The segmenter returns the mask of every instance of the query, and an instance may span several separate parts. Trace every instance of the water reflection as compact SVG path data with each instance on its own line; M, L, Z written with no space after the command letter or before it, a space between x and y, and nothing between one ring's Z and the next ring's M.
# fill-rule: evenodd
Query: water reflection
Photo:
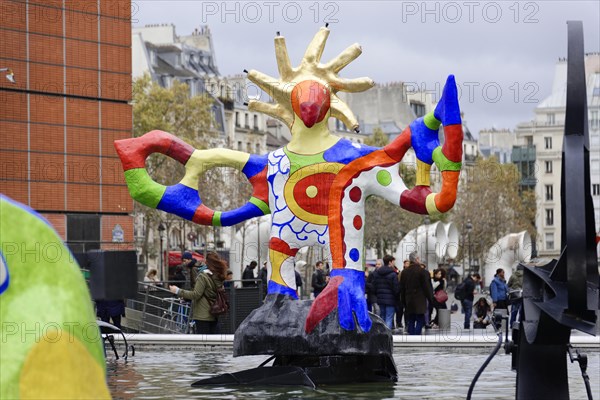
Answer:
M229 351L176 350L140 350L126 362L110 360L107 365L109 387L114 399L153 399L170 398L219 399L349 399L464 399L472 378L489 353L487 349L439 349L406 349L396 352L395 359L400 380L394 384L367 384L323 386L315 390L293 387L221 387L191 388L191 383L199 379L227 372L233 372L258 366L267 356L254 356L234 358ZM480 378L474 392L473 399L514 399L515 385L515 374L510 371L510 357L499 353ZM572 400L587 398L578 365L569 364L569 381ZM591 381L593 393L600 393L600 352L588 352L589 362L588 371Z

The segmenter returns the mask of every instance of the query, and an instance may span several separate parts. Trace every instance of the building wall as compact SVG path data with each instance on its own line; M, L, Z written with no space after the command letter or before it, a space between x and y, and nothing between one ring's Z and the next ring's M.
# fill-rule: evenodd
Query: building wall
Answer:
M516 137L515 133L508 129L497 129L493 128L479 131L478 140L478 146L481 152L486 156L495 156L500 163L510 163L511 161L512 148L516 143Z
M133 204L124 181L121 165L113 146L113 140L131 137L132 120L131 107L127 102L131 99L131 40L130 1L84 0L38 0L20 1L0 0L0 66L13 69L17 83L13 84L0 75L0 154L0 180L4 194L41 212L54 226L64 239L74 239L68 229L68 216L84 213L97 216L100 222L99 242L113 242L108 235L117 223L123 228L125 242L134 241L130 213Z
M518 125L516 132L519 144L525 146L529 144L535 145L536 157L535 169L537 205L536 224L538 235L537 244L538 252L541 257L558 257L561 249L561 174L566 98L566 60L560 60L556 66L552 94L537 106L533 121ZM598 118L600 110L600 53L587 54L585 58L587 81L588 124L590 144L590 179L595 218L595 231L600 233L600 125ZM595 184L599 189L597 194L592 193ZM553 220L549 222L548 213L552 214Z

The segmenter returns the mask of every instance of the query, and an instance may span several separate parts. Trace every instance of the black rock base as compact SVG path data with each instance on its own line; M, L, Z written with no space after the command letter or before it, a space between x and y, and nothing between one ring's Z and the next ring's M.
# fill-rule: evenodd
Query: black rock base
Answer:
M268 295L263 305L251 313L242 323L236 331L234 339L234 356L255 355L300 356L375 355L386 355L391 358L393 350L393 341L391 332L385 325L384 320L371 313L372 327L369 332L365 332L358 328L353 331L347 331L339 326L337 309L320 322L310 334L305 333L305 321L313 300L297 301L281 295Z
M341 355L337 356L284 356L276 357L273 366L263 366L238 372L224 374L194 382L191 386L223 385L227 386L236 385L269 386L304 386L315 388L320 385L327 385L351 383L382 382L395 382L397 378L397 373L392 357L384 355Z
M392 357L393 343L391 332L385 325L384 320L371 313L372 328L367 333L358 328L352 332L339 327L337 309L323 319L311 333L305 333L305 321L313 300L298 301L282 295L268 295L263 305L251 313L237 329L234 339L234 356L255 355L273 355L257 368L225 374L195 382L192 386L217 385L287 385L316 387L316 385L370 382L395 382L397 378L397 371ZM271 359L275 359L272 366L265 366Z

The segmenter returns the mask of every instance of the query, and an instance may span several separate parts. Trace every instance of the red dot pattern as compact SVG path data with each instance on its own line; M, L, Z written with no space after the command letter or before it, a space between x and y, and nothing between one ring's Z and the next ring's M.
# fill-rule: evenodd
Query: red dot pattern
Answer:
M362 228L362 224L363 224L361 216L357 215L356 215L353 220L353 224L356 230L360 230Z
M359 202L362 196L362 192L360 188L359 187L355 187L350 190L349 195L350 199L354 202Z

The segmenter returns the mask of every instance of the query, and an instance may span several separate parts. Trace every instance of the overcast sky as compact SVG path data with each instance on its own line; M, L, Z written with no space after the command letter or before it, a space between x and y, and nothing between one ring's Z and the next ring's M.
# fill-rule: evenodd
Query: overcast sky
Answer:
M262 1L250 2L133 0L133 26L161 23L174 23L178 35L187 35L201 25L208 25L212 32L219 72L224 75L239 73L244 69L256 69L273 76L278 76L273 47L273 38L278 30L286 39L291 61L295 65L300 61L306 46L319 27L329 21L331 32L322 60L326 62L354 42L362 44L363 54L340 73L344 77L369 76L378 83L404 81L438 92L448 74L454 74L462 90L461 105L469 128L475 135L479 130L491 127L514 129L517 123L532 119L535 106L551 93L555 62L567 53L567 20L583 20L586 52L598 52L600 37L600 2L596 1L461 1L451 2L393 1L335 1L313 2Z

